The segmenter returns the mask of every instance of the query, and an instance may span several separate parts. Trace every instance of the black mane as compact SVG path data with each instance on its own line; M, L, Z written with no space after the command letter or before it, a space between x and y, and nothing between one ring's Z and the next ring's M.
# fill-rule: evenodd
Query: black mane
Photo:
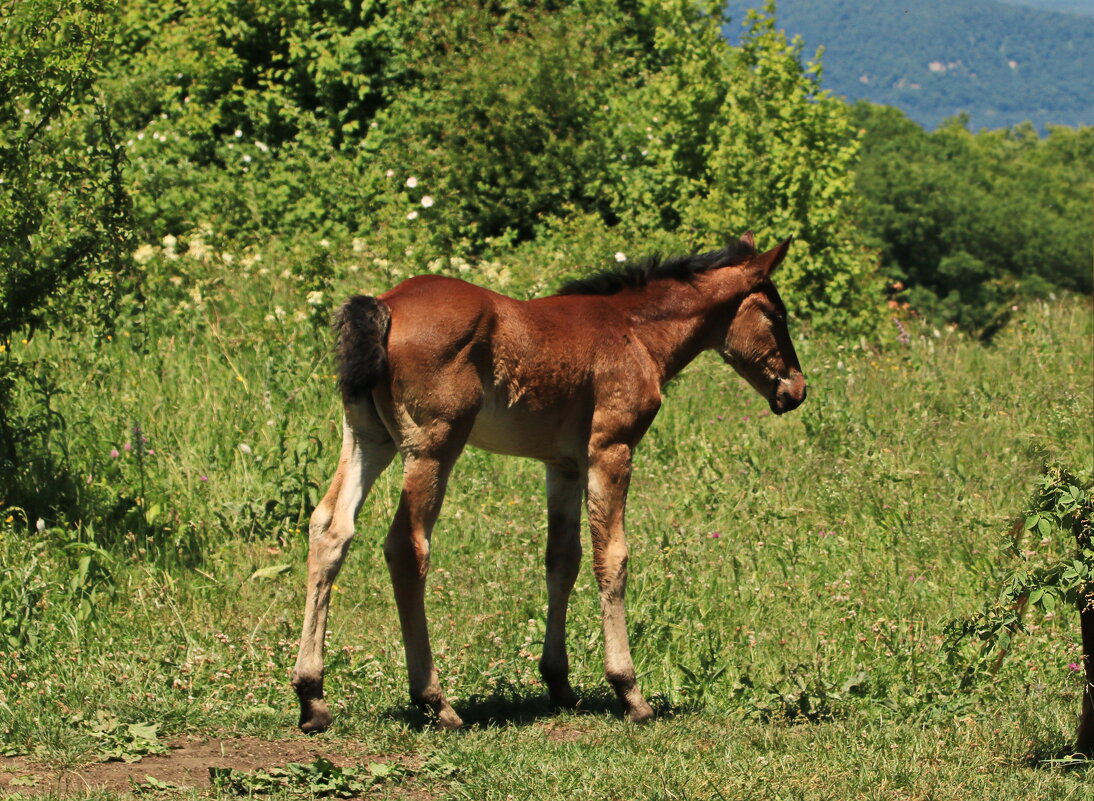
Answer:
M687 280L694 276L717 268L739 264L755 254L755 249L739 241L720 250L665 259L655 255L636 263L628 263L621 267L602 271L587 277L568 281L558 289L558 295L613 295L623 290L646 287L651 281L661 279Z

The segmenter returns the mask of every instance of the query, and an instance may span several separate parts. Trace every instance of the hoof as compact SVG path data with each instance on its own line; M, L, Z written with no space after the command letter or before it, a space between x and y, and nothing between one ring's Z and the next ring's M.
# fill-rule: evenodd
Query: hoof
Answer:
M332 717L325 702L321 700L312 700L308 702L301 702L301 716L299 724L301 731L307 734L314 734L322 732L328 729L332 721Z
M654 716L654 712L647 702L643 701L639 704L636 704L627 709L625 713L625 719L631 723L640 724L649 722Z
M452 730L457 729L463 725L463 721L455 712L444 696L439 687L435 685L421 692L411 691L411 699L416 706L432 718L437 728L443 730Z
M323 696L322 679L301 679L294 673L292 683L297 695L300 707L299 727L304 733L312 734L324 731L331 725L332 717Z
M436 719L436 725L439 730L455 730L460 728L463 724L462 720L449 705L437 712Z

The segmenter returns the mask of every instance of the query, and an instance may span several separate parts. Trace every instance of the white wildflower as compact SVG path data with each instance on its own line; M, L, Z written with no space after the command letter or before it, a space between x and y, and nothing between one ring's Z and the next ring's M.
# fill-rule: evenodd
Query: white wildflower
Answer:
M235 138L240 138L243 136L243 132L239 129L236 129L234 133Z
M427 195L422 197L421 201L421 205L425 208L430 208L434 204L434 200L431 196Z
M325 238L318 241L319 246L325 248L330 248L330 241Z
M407 219L410 220L415 220L419 215L418 216L418 211L414 210L407 214Z
M274 310L274 314L277 319L282 321L286 316L286 312L284 308L280 306L275 306Z
M626 255L621 252L617 252L614 257L616 261L621 263L626 261Z
M145 243L136 248L132 255L133 260L139 265L145 265L155 256L156 248L152 245Z
M265 153L269 152L270 148L265 143L260 141L256 141L255 144L256 148L262 152Z
M365 252L367 245L366 241L362 238L354 238L352 241L352 248L353 252L358 253Z
M242 161L245 163L249 163L252 159L252 157L248 154L244 154L242 157Z
M406 184L408 188L413 188L417 187L418 183L418 178L412 176L407 179Z
M200 237L195 237L190 241L187 254L191 258L197 261L208 262L212 254L211 250Z
M237 446L238 450L245 455L252 455L253 451L249 445L245 443L239 443Z
M385 175L388 179L394 177L395 173L394 169L390 169L386 170Z
M310 306L317 307L323 305L324 296L323 292L319 290L308 292L306 301Z

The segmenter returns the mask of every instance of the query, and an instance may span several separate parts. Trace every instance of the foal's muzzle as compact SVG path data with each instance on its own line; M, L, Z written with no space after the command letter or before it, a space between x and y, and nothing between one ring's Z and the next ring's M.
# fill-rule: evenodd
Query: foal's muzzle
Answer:
M803 375L798 372L785 379L781 379L776 386L774 394L770 401L771 410L774 414L779 415L796 409L805 400L807 393L806 383Z

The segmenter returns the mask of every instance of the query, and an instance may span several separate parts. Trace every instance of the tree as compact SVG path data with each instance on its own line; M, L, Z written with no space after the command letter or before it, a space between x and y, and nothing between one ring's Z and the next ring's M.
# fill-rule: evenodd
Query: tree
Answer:
M0 15L0 209L0 370L0 474L10 486L13 474L27 469L18 447L34 433L27 422L14 419L12 396L20 379L37 373L37 365L26 365L11 352L12 338L21 333L28 337L45 324L80 313L109 328L116 313L117 280L128 264L128 203L121 175L123 155L103 107L94 99L93 78L111 26L111 6L95 0L10 0ZM79 283L80 293L64 292Z

